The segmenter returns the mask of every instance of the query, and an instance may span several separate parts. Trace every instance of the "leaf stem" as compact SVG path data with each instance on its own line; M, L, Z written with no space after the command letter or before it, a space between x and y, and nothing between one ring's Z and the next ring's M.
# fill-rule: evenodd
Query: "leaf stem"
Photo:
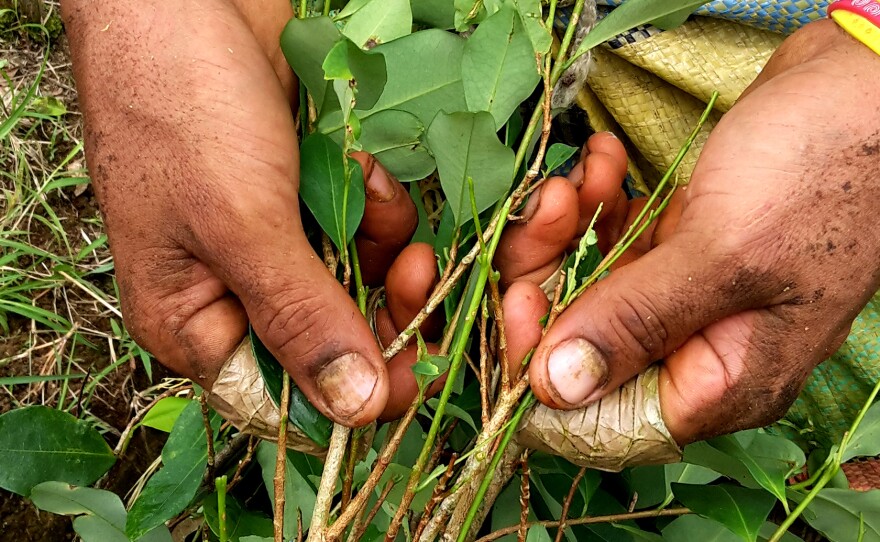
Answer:
M349 245L349 249L351 257L351 264L353 272L358 306L361 314L366 315L367 309L367 290L363 283L362 274L359 263L359 258L355 242L353 239Z
M226 505L227 483L227 478L224 474L223 476L217 477L215 481L215 486L217 493L219 532L219 542L227 542L228 538L227 533L227 514Z

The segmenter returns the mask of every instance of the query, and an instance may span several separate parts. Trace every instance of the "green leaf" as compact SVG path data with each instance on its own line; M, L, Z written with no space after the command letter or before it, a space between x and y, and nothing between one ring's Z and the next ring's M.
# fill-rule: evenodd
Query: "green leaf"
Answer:
M779 526L767 520L762 526L759 532L758 541L765 542L771 538ZM801 537L797 536L790 532L785 532L779 542L805 542Z
M358 163L349 158L351 178L346 195L342 149L327 136L319 133L313 133L304 139L300 148L300 196L315 217L321 227L328 235L339 249L343 249L353 237L363 215L365 202L363 174Z
M371 49L380 44L386 43L410 34L412 27L412 14L409 0L372 0L354 13L341 32L360 48Z
M332 431L332 422L313 406L298 387L291 383L290 388L291 392L290 403L288 411L289 421L316 443L324 447L328 446L330 435ZM251 327L249 333L252 344L253 351L258 367L266 385L267 392L275 405L279 408L282 388L283 369L259 338Z
M717 449L739 460L748 470L757 483L775 496L782 502L786 504L786 483L789 477L803 466L806 461L803 451L795 444L785 438L771 435L755 430L753 434L749 435L745 446L736 438L744 433L713 439L710 444Z
M234 496L226 495L226 524L228 540L232 542L239 542L243 536L273 536L273 525L272 520L265 516L244 509ZM205 520L213 533L219 536L219 516L217 494L213 493L203 500ZM293 533L296 528L296 520L294 517L293 526ZM271 484L267 487L272 488Z
M52 117L60 117L66 114L67 112L66 106L58 98L42 96L34 99L31 103L30 108L34 111L40 114Z
M594 47L623 32L652 21L661 20L665 17L672 15L680 16L686 9L694 10L707 2L700 0L665 0L661 2L654 0L628 0L613 10L594 27L582 41L572 58L573 59L585 53Z
M685 23L695 9L691 7L687 7L677 12L672 13L651 21L649 23L664 30L671 30Z
M612 523L612 526L630 534L634 541L657 542L663 542L663 539L660 535L627 525Z
M61 482L45 482L34 487L30 496L31 500L39 509L60 515L77 516L73 522L74 529L84 542L128 542L129 538L124 534L127 513L119 497L114 493L103 490L82 487L76 488ZM138 539L138 542L172 542L171 534L163 524Z
M553 540L550 536L545 526L539 525L529 527L528 532L526 539L526 542L550 542Z
M134 539L161 525L181 512L191 503L201 482L207 463L207 447L206 432L199 402L193 401L181 412L161 453L163 467L148 480L141 494L131 507L125 527L126 535Z
M181 412L194 400L180 397L166 397L154 405L145 416L141 424L170 434L175 423Z
M477 113L439 113L429 128L427 136L428 144L436 159L443 192L459 226L473 219L467 178L473 179L477 213L487 209L505 195L511 184L513 177L514 152L499 141L495 132L495 125L491 115L485 112Z
M521 21L527 32L535 52L541 54L545 54L549 52L552 44L552 36L544 21L541 6L541 0L508 0L515 8L519 16Z
M695 541L704 542L742 542L742 538L739 537L722 524L714 520L694 515L685 515L674 520L662 530L663 539L669 542Z
M454 5L453 0L411 0L411 5L412 15L414 22L423 24L430 27L446 30L454 27Z
M665 477L665 485L667 496L671 496L672 492L671 483L680 483L704 485L714 481L720 477L720 474L704 467L681 462L679 463L664 465Z
M322 68L324 72L324 78L328 80L333 80L337 79L350 80L354 77L349 68L348 61L348 43L344 40L340 40L331 48L322 64Z
M351 0L346 4L344 8L337 13L334 17L334 21L340 21L352 16L358 11L373 0Z
M428 125L439 111L453 112L466 110L461 76L461 61L465 40L448 32L433 29L418 32L375 48L371 54L381 53L386 60L387 80L383 93L374 106L358 116L362 122L381 111L400 110L414 114L423 124ZM319 130L325 134L342 129L342 117L340 111L319 119Z
M511 8L507 7L499 11L482 22L466 43L462 60L462 77L466 101L470 112L487 111L494 117L496 130L500 129L518 106L531 95L540 79L532 45L519 17Z
M31 406L10 411L0 416L0 474L0 487L23 496L28 496L32 488L41 482L58 481L80 486L90 485L108 471L115 461L112 451L99 433L86 422L78 420L67 413L43 406Z
M339 105L331 86L324 76L322 65L328 53L342 37L331 19L325 17L302 19L292 18L285 27L281 35L281 48L288 62L299 79L306 87L312 96L319 116L333 109L339 110Z
M737 459L717 449L705 441L699 441L685 447L683 457L684 462L705 467L737 481L744 486L752 488L760 487L745 466Z
M418 183L411 183L409 187L409 194L416 207L418 216L418 225L414 234L411 240L412 243L416 243L421 242L433 245L435 236L428 218L423 199Z
M872 405L865 414L856 430L850 438L849 443L842 456L841 462L846 462L856 457L871 457L880 455L880 402Z
M519 476L515 475L499 495L492 507L490 519L490 531L495 531L500 529L518 524L520 520L520 494L521 480ZM516 534L510 534L498 539L498 542L515 542L517 538Z
M324 72L324 79L335 81L334 90L343 108L351 101L352 88L349 84L353 79L356 83L357 97L355 108L361 110L365 110L375 105L384 90L387 76L384 57L380 54L371 54L363 52L351 42L345 39L340 39L329 51L321 66ZM345 82L341 86L338 82Z
M675 497L694 512L720 522L744 540L754 541L761 526L766 519L776 499L764 491L744 488L731 485L696 485L673 483L672 487Z
M545 157L545 166L548 173L552 172L561 166L579 150L575 147L573 147L560 143L555 143L547 149Z
M473 418L468 412L458 406L451 403L447 403L444 414L461 420L471 427L475 433L479 433ZM436 411L436 407L439 403L438 398L431 398L425 403Z
M369 152L400 181L404 182L424 179L433 172L436 167L434 159L428 152L421 139L425 131L425 125L414 115L404 111L386 110L367 117L361 124L362 134L358 141L364 151Z
M861 492L845 489L827 488L821 490L807 507L803 517L811 526L820 532L832 542L849 542L857 540L864 542L880 542L880 490ZM801 501L803 496L796 492L789 492L794 501ZM861 523L864 530L861 539L859 535Z
M296 537L297 510L301 511L304 531L309 528L316 497L316 492L306 477L308 473L304 474L299 471L300 465L295 465L288 456L286 460L285 479L284 537L287 540ZM276 461L277 445L263 440L257 447L256 457L261 469L263 482L267 488L273 488ZM274 509L274 491L268 491L270 500Z
M273 542L274 538L270 537L248 536L240 538L240 542Z

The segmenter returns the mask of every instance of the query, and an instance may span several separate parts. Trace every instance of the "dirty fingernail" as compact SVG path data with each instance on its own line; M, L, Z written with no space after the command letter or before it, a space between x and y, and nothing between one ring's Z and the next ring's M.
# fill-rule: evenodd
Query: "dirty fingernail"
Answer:
M387 171L380 164L374 164L365 184L367 196L373 201L382 202L386 202L392 199L395 195L395 181Z
M547 368L550 382L560 398L571 404L578 404L588 397L606 380L608 372L607 364L602 355L594 346L584 339L580 338L574 338L557 345L549 355Z
M337 358L324 367L317 377L317 386L327 402L328 407L340 418L351 418L363 409L371 397L378 380L378 376L375 370L362 355L355 353L348 353Z

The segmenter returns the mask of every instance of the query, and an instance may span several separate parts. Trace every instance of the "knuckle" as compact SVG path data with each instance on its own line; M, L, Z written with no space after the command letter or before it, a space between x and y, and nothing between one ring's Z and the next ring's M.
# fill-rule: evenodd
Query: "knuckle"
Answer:
M261 338L285 357L300 358L316 358L321 354L321 350L330 346L326 335L333 325L329 306L326 300L317 294L315 289L306 284L302 284L281 289L268 296L265 302L258 307L255 322L262 333Z
M626 350L640 358L658 358L662 355L669 336L669 330L658 315L659 313L651 300L635 291L614 301L612 316L607 322L609 336Z

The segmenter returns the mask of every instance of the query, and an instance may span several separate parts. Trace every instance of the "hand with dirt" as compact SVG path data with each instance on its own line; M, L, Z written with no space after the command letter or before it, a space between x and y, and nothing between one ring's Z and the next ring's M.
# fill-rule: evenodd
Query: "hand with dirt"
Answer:
M569 307L539 343L529 369L533 391L546 406L575 410L600 399L661 358L659 394L665 424L679 444L767 424L780 418L799 393L810 371L837 349L845 339L853 319L880 286L880 234L876 221L880 206L880 100L874 83L880 75L880 57L827 20L810 24L787 40L734 108L720 122L709 138L687 188L683 189L652 232L647 232L626 259L631 262L615 270ZM627 211L619 209L619 198L601 227L614 238Z
M298 196L298 148L290 102L297 86L278 45L278 35L293 13L287 0L200 0L192 2L68 0L62 4L86 126L87 158L111 243L126 323L134 338L171 369L209 388L221 367L245 335L248 321L313 403L330 418L347 425L361 425L375 419L384 408L389 390L388 376L378 345L358 308L310 247L300 222ZM391 184L367 184L370 200L380 202L396 197ZM364 247L364 257L382 263L385 247Z

